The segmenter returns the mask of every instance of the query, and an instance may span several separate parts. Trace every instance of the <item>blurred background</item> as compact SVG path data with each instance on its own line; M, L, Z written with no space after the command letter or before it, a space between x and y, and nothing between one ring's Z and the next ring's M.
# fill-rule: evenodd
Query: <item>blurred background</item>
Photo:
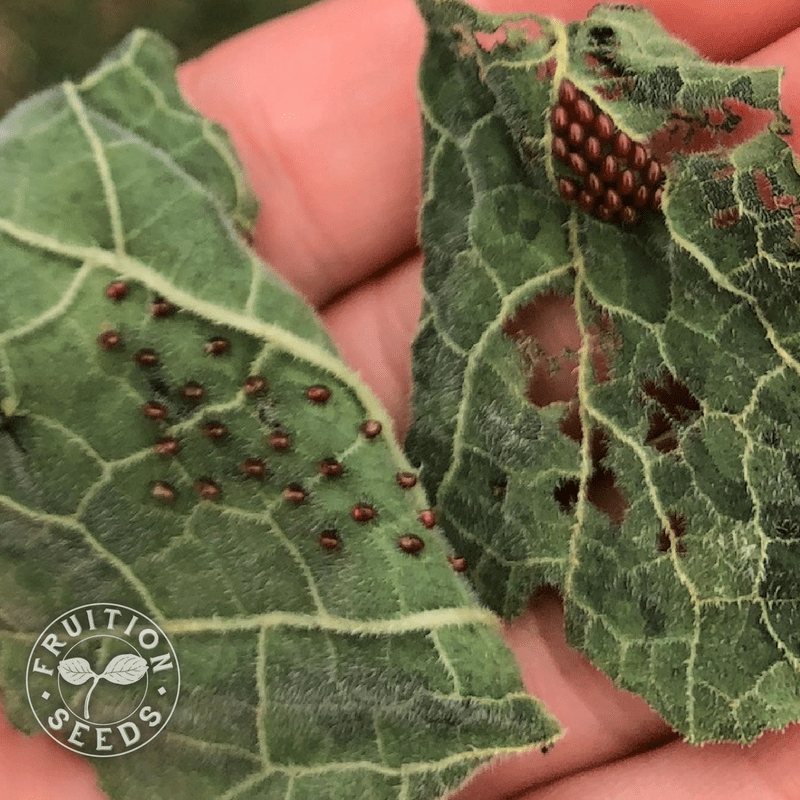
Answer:
M194 56L235 33L282 14L309 4L313 0L0 0L0 116L21 99L36 90L64 79L80 77L95 65L104 54L133 28L143 26L158 30L179 47L181 60Z

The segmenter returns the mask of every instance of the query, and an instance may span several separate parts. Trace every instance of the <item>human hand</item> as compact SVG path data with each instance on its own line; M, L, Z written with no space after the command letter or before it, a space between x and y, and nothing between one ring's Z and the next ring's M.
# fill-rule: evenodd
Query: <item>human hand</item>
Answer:
M346 361L370 384L395 419L401 437L409 424L410 346L419 310L421 257L415 240L420 193L421 151L415 81L422 45L422 25L411 0L331 0L241 35L181 68L180 81L190 103L228 128L262 205L254 244L261 256L317 308ZM522 617L506 627L506 638L518 658L528 690L541 698L566 729L565 736L546 757L536 750L503 761L480 773L458 796L458 800L496 800L512 796L531 800L715 798L745 800L800 796L800 781L792 767L800 755L800 728L763 736L751 749L719 744L696 749L682 743L641 700L619 690L564 643L560 605L554 593L542 593ZM800 7L791 0L775 0L767 7L758 0L651 0L647 4L666 27L711 58L735 60L769 45L747 62L785 65L784 106L789 115L800 121ZM57 746L43 733L29 741L6 726L0 728L0 795L11 800L95 800L102 797L89 762ZM497 11L529 10L571 19L585 16L593 0L487 0L477 5ZM573 320L562 314L549 327L552 337L569 337ZM800 151L800 136L792 144Z

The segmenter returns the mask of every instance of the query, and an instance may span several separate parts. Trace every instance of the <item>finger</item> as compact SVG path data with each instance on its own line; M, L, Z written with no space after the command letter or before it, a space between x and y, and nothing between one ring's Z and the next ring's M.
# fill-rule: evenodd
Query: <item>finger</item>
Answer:
M395 422L395 435L402 442L410 422L409 402L411 391L411 346L420 312L422 255L418 253L362 283L322 312L323 321L345 361L360 374L362 379L371 386Z
M605 798L611 800L724 800L783 800L800 796L800 780L796 767L800 751L800 726L790 726L785 732L767 733L748 749L731 744L719 744L696 747L677 741L640 755L558 781L545 787L524 793L517 800L574 800L578 798Z
M745 64L752 66L769 66L782 65L785 69L781 87L782 106L785 112L794 122L792 135L786 138L795 153L800 153L800 27L785 36L744 60Z
M181 68L180 81L189 100L207 115L221 122L229 131L262 204L256 238L258 252L317 306L369 275L400 258L414 247L420 190L420 133L416 95L416 73L422 49L423 27L411 0L328 0L234 38ZM647 5L676 33L714 58L735 58L752 51L768 38L800 24L800 6L792 0L775 0L766 6L759 0L735 0L698 3L693 0L648 0ZM572 19L584 16L595 0L486 0L482 5L491 10L532 10Z
M630 756L675 738L675 734L641 698L622 690L616 689L610 679L590 664L587 659L567 644L564 635L562 605L556 592L549 590L537 595L527 611L505 627L505 638L519 662L525 687L533 695L541 700L565 731L564 736L544 755L536 749L498 760L477 775L453 800L484 800L489 797L515 797L525 789L543 785L559 778Z

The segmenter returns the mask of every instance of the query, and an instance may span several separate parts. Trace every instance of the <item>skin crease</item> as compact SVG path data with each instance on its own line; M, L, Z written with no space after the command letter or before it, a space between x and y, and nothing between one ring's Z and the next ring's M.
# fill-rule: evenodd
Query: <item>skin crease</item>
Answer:
M228 128L262 204L255 239L257 251L317 308L346 361L361 373L395 418L401 439L409 424L410 346L419 310L421 256L415 243L420 191L420 136L415 81L422 45L422 25L411 0L327 0L323 3L240 35L181 68L180 82L189 101ZM455 796L458 800L578 800L584 798L611 800L715 800L775 800L800 796L800 727L766 734L749 749L727 744L694 748L682 743L642 700L618 689L564 641L560 600L553 590L535 596L525 614L505 627L505 638L519 661L527 689L541 698L567 731L547 756L535 751L500 760L481 772ZM786 66L782 100L788 115L800 120L800 4L787 0L651 0L645 3L671 32L683 38L709 58ZM43 733L27 739L0 718L0 796L5 800L101 800L91 763L55 744ZM493 11L533 11L572 20L584 16L594 1L535 0L476 3ZM549 326L554 338L569 338L575 321L566 313ZM789 139L797 152L800 137Z

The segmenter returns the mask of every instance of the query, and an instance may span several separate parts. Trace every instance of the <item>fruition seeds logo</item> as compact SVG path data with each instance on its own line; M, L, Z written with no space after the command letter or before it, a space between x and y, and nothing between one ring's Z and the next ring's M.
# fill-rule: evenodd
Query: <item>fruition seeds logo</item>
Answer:
M116 603L87 605L68 611L52 622L39 637L29 657L26 676L28 698L35 716L46 732L61 745L88 756L111 757L134 751L153 739L165 726L173 712L178 698L180 678L176 653L162 630L144 614Z

